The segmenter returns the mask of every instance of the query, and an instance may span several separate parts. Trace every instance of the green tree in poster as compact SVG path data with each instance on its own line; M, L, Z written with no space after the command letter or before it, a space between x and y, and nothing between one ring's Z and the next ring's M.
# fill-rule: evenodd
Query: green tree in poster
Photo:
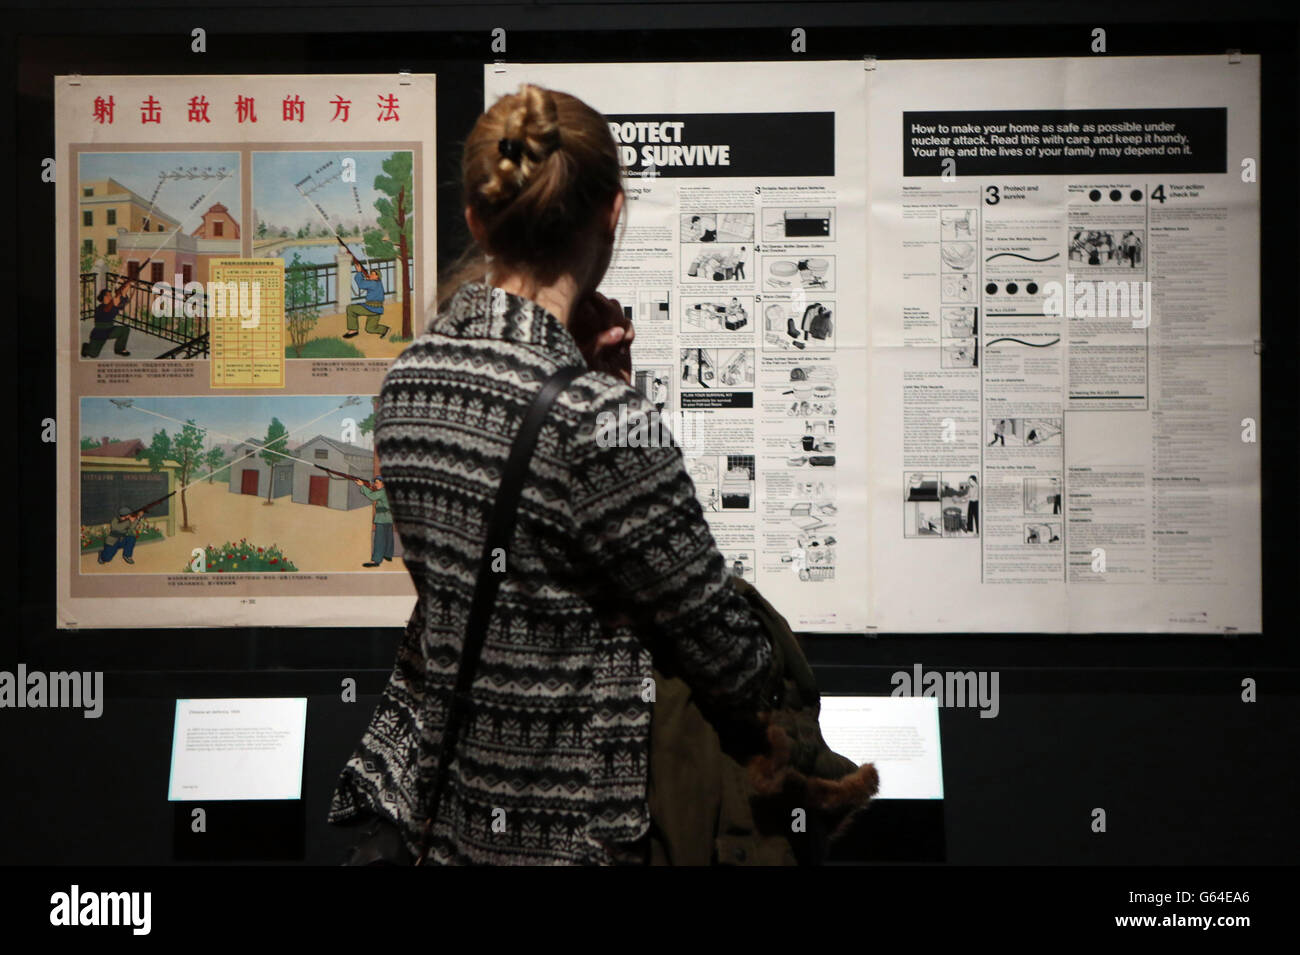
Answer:
M274 482L273 478L275 467L289 460L286 456L288 431L278 418L272 418L263 443L263 448L259 455L263 462L267 464L269 470L267 484L268 491L266 505L273 504L272 495Z
M317 288L309 266L302 263L299 252L295 251L292 259L285 271L285 309L291 347L297 357L302 357L302 350L319 320L320 314L319 307L315 304Z
M358 424L358 429L361 434L367 435L373 432L376 424L376 413L374 409L372 412Z
M97 252L93 251L88 252L83 250L80 255L80 273L91 273L95 266L95 262L101 257ZM115 254L103 256L107 272L121 274L122 262L121 255Z
M413 203L412 152L393 152L382 164L384 173L375 177L374 188L389 198L378 198L374 204L379 213L379 228L369 230L364 234L366 256L371 260L397 258L402 294L402 338L409 340L412 336L411 310L410 303L412 287L409 260L412 247Z
M82 437L80 444L80 450L84 452L92 451L101 447L101 441L97 439L89 437ZM121 438L114 437L107 439L110 444L121 442Z
M225 453L220 447L213 447L206 454L204 463L209 470L208 484L213 484L216 477L224 471L224 481L229 481L229 467L222 468L222 465L226 464Z
M161 471L165 466L174 469L181 487L180 496L182 511L181 531L188 532L193 531L188 519L188 504L186 496L186 487L191 476L204 458L203 447L205 432L196 425L193 419L188 419L180 434L174 437L169 436L165 429L155 432L152 441L143 454L153 472Z

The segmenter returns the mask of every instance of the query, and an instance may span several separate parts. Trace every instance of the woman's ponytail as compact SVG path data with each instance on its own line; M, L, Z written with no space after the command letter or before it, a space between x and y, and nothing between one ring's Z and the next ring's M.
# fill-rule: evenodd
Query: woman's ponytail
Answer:
M559 147L560 133L555 99L551 91L525 84L504 117L502 125L502 136L496 145L499 156L492 172L480 188L481 196L490 203L508 202L518 194L529 179Z

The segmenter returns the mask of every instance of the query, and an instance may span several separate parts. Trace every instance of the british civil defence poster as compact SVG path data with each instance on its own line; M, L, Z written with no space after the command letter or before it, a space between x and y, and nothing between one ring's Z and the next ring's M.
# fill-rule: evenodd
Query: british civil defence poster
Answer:
M858 62L527 65L492 64L484 72L487 104L526 81L574 94L606 115L627 169L628 224L601 291L619 301L635 322L634 381L667 426L647 429L651 441L668 433L679 444L715 539L731 571L755 583L799 631L862 632L867 625L867 337L865 276L866 72Z
M871 406L872 625L890 631L1256 632L1260 629L1259 362L1259 57L1225 56L880 62L869 78L869 308L872 338Z

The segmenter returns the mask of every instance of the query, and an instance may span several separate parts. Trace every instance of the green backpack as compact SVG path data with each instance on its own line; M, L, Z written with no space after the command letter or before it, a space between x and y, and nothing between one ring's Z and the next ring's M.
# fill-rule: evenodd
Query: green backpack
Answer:
M651 733L648 796L651 820L651 865L817 865L878 790L878 776L872 763L860 766L832 751L823 739L818 722L820 698L814 675L788 622L745 580L732 576L730 584L743 593L763 621L773 647L772 685L779 686L777 705L768 712L742 715L718 712L702 702L680 678L655 670L656 692Z

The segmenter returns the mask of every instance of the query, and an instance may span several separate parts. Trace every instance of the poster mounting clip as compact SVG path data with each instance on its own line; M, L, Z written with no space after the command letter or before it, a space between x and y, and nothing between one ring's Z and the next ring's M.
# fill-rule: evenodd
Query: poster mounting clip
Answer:
M863 57L864 71L875 71L877 67L877 56L874 54L864 54Z
M1227 55L1229 64L1239 64L1241 61L1241 49L1227 49Z

